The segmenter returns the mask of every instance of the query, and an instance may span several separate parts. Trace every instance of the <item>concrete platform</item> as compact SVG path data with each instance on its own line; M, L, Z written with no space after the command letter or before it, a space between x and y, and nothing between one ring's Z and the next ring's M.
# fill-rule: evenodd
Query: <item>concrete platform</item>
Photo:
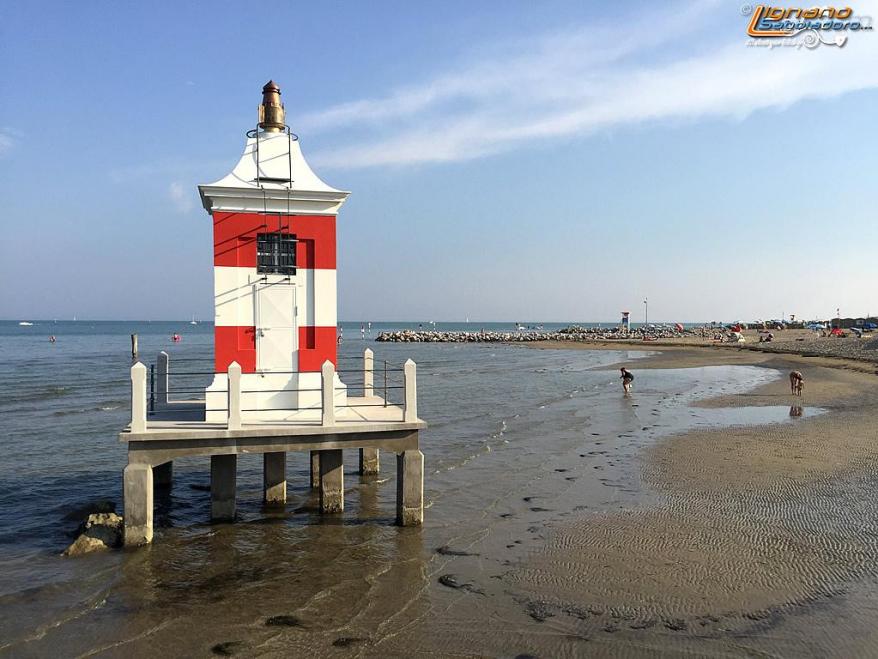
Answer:
M363 473L378 473L380 450L397 454L397 522L403 526L420 525L423 520L423 457L419 445L419 431L428 425L419 418L406 421L403 407L385 404L381 396L348 397L348 406L337 408L329 424L314 414L314 410L290 411L286 420L242 423L240 428L229 429L226 424L204 422L204 401L170 402L148 416L142 429L132 432L131 425L119 434L119 440L128 444L128 466L125 471L125 495L126 545L144 544L152 541L153 467L166 465L161 473L171 479L173 459L202 455L211 457L211 509L214 520L233 520L235 512L236 455L260 453L265 455L264 483L265 500L283 506L286 491L285 454L290 451L311 451L312 485L319 488L322 513L337 514L344 511L342 449L361 449L359 470Z

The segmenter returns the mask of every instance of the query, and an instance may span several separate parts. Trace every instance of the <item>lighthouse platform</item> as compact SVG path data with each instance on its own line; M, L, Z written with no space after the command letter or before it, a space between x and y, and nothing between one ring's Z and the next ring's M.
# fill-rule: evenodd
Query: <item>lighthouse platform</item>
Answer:
M167 354L161 353L147 385L147 367L138 362L131 369L131 423L118 437L128 447L128 464L124 471L125 546L148 544L153 538L153 488L171 486L174 459L192 456L209 456L211 473L211 518L218 521L235 519L237 455L263 454L263 499L266 504L282 506L286 501L286 453L293 451L310 452L310 486L319 491L320 511L324 514L338 514L344 510L343 450L359 449L359 473L372 475L379 472L380 450L396 454L397 476L396 521L403 526L420 525L423 520L423 494L424 458L419 446L419 432L428 426L417 414L416 365L410 360L397 370L403 375L402 383L390 387L402 391L402 405L388 403L387 385L377 391L373 384L373 352L366 349L363 360L361 396L347 395L340 406L334 392L338 381L333 363L326 361L321 371L321 406L288 410L282 419L242 421L242 402L248 393L241 390L240 367L233 363L228 371L227 418L225 422L205 421L208 411L204 400L171 400L167 384L171 376Z

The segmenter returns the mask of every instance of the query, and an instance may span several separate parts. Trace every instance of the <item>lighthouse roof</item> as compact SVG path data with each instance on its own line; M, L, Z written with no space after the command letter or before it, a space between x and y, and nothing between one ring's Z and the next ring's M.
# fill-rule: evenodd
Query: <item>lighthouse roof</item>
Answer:
M252 131L248 137L242 156L231 172L216 182L198 185L204 207L209 213L218 210L257 212L323 214L336 214L349 193L329 186L316 175L305 160L296 136L286 132Z

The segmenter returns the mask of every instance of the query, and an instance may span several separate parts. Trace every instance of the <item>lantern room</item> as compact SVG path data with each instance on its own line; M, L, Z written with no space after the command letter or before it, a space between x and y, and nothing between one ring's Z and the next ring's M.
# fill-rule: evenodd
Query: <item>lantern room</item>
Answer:
M309 409L317 418L321 404L320 368L327 359L336 365L337 290L336 285L336 216L349 193L327 185L311 170L302 153L297 136L287 127L280 89L272 80L264 86L257 127L248 132L243 154L229 175L211 184L198 185L203 205L212 218L214 254L215 335L215 377L206 392L206 421L227 419L228 366L235 361L242 369L242 417L249 421L272 421L307 417ZM337 405L345 404L347 390L339 379L334 387Z

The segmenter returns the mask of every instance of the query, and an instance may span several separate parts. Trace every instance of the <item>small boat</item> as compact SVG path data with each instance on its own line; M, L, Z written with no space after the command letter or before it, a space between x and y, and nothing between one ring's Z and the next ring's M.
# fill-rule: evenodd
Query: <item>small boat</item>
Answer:
M195 314L194 316L193 314L192 319L189 324L192 325L196 325L198 324L196 320L195 319Z
M33 323L25 321L21 321L20 323L19 321L19 326L33 326Z

